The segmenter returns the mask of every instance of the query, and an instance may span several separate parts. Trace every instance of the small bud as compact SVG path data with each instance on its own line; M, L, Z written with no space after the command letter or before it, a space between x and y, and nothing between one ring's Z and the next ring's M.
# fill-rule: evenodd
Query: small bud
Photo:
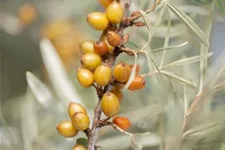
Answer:
M138 11L134 11L131 15L131 17L133 17L139 15L141 13Z
M89 117L85 114L80 112L78 112L74 114L72 118L72 123L75 128L80 131L86 130L89 126L90 125L90 121Z
M87 21L89 25L93 28L97 30L105 30L107 28L108 24L109 23L105 13L99 12L94 12L90 13L87 17Z
M129 38L129 34L125 34L122 38L122 43L124 44L128 42Z
M109 31L107 34L107 39L108 43L114 47L119 46L121 42L121 38L120 35L113 31Z
M140 27L145 26L145 23L141 22L136 22L133 24L137 27Z
M64 121L62 122L56 126L56 128L61 135L67 138L70 138L76 136L78 132L74 126L73 126L71 121Z
M116 116L113 120L113 123L120 127L121 129L126 130L130 128L131 124L130 120L128 118L120 116Z
M87 114L87 111L86 110L82 105L75 102L70 102L68 108L68 113L70 118L72 118L73 115L77 112L81 112L85 114Z
M144 78L141 76L135 76L134 80L132 82L128 88L130 90L134 91L135 90L139 90L145 87L146 82Z
M108 53L109 53L109 49L107 43L103 41L97 41L99 42L95 42L94 45L94 52L99 55L104 55Z

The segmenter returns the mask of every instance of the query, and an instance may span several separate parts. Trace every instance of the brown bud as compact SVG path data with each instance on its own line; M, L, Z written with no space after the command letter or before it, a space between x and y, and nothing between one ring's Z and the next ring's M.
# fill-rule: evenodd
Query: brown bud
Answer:
M136 22L133 24L137 27L140 27L145 26L145 23L141 22Z
M124 44L128 42L129 38L129 34L125 34L122 38L122 43Z
M108 43L114 47L119 46L121 42L121 38L120 35L113 31L109 31L107 34L107 39Z
M139 15L141 13L138 11L134 11L131 15L131 17Z
M94 43L94 51L95 53L100 55L104 55L108 53L109 53L109 49L107 43L103 41L98 41Z

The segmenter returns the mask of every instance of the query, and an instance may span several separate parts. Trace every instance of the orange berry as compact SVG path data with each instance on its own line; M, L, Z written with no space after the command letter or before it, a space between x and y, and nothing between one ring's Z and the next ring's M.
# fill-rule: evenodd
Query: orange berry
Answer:
M106 14L109 21L110 22L114 24L117 24L122 22L124 11L121 5L121 4L116 1L114 1L107 7L106 12Z
M72 123L75 128L80 131L86 130L89 126L90 125L90 121L89 117L85 114L81 112L78 112L74 114L71 120L72 120Z
M116 65L114 69L114 76L117 81L122 82L127 82L128 78L129 79L131 71L129 65L125 64L122 60L122 62Z
M101 62L101 57L98 55L94 53L89 53L85 54L82 56L81 63L83 66L89 70L94 71L100 64L101 66L102 60Z
M107 40L109 44L115 47L120 45L121 41L121 39L120 35L113 31L109 31L107 34Z
M94 76L92 72L84 68L78 68L77 73L77 78L79 83L84 87L89 87L93 84L94 80Z
M18 16L19 14L19 19L23 24L28 25L32 23L33 23L33 22L37 17L37 10L35 6L31 4L27 3L25 4L20 8Z
M112 73L111 74L111 69L107 64L103 64L101 65L95 70L94 75L94 80L98 85L103 86L107 85L110 81Z
M56 126L56 128L61 135L67 138L70 138L76 136L78 132L74 126L73 126L71 121L64 121L62 122Z
M122 101L123 95L122 91L116 88L114 88L109 92L111 92L116 95L120 103Z
M107 6L114 0L99 0L100 4L105 8L109 7Z
M120 127L121 129L126 130L130 128L131 127L131 123L129 119L125 117L119 116L115 116L117 117L113 118L113 123Z
M80 43L80 48L83 54L90 53L94 53L94 42L92 41L84 41Z
M136 67L136 71L135 69L136 75L140 72L140 65L137 64ZM132 70L134 65L129 65L130 69Z
M106 32L103 32L100 38L100 40L106 43L108 47L110 53L111 52L112 52L114 48L114 47L109 44L107 40L107 38L106 34L107 36Z
M75 102L70 102L68 108L68 113L70 118L72 118L73 115L77 112L81 112L85 114L87 114L87 112L85 108L80 104Z
M94 12L90 13L87 17L87 21L90 26L94 29L99 30L105 30L107 28L108 24L109 23L105 13L99 12Z
M135 76L134 80L132 82L128 88L130 90L135 91L133 90L138 90L144 88L146 83L145 79L141 76Z
M98 41L94 43L94 52L99 55L104 55L108 53L109 53L109 49L107 43L103 41Z
M71 149L74 150L87 150L87 148L82 145L78 144L74 145L75 146Z
M108 92L104 94L101 101L101 107L104 114L108 117L112 117L116 115L118 113L120 105L119 106L119 101L115 94L111 93L112 92Z

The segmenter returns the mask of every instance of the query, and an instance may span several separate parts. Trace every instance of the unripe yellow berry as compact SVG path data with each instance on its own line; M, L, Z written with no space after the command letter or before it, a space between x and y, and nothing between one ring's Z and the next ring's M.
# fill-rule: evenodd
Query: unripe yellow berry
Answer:
M121 23L123 18L124 10L121 5L121 4L116 1L114 1L107 7L106 12L106 14L109 21L110 22L114 24L116 24Z
M107 85L110 81L112 73L111 74L111 69L107 64L103 64L101 65L95 70L94 75L94 80L98 85L103 86Z
M122 91L117 88L113 88L110 92L111 92L116 95L120 103L122 101L123 95Z
M119 46L121 42L121 38L119 34L113 31L109 31L107 34L107 39L108 43L114 47Z
M89 126L90 125L90 121L89 117L85 114L81 112L78 112L74 114L72 118L72 123L75 128L80 131L86 130Z
M62 122L56 126L56 128L61 135L67 138L70 138L76 136L78 132L76 128L73 126L71 121L64 121Z
M116 115L118 113L119 109L120 106L119 101L115 94L111 93L112 92L108 92L104 94L101 101L101 107L104 114L108 117L112 117Z
M114 76L117 81L122 82L127 82L128 78L129 79L131 71L129 65L125 64L122 60L122 62L115 66L114 71Z
M93 28L97 30L105 30L107 27L109 22L107 18L105 13L99 12L94 12L90 13L87 17L87 21L89 25Z
M77 73L77 78L79 83L84 87L89 87L93 84L94 80L94 76L92 72L84 68L78 68Z
M98 41L94 43L94 52L99 55L104 55L108 53L109 53L109 49L107 43L103 41Z
M100 64L101 66L102 60L101 62L101 57L98 55L94 53L87 53L86 55L85 53L82 57L81 62L83 66L89 70L94 71Z
M145 87L146 82L144 78L145 77L139 76L135 76L134 80L132 82L128 88L130 90L134 91L135 90L139 90Z
M73 115L77 112L81 112L85 114L87 114L87 111L86 110L82 105L75 102L70 102L68 108L68 113L70 118L72 118Z
M107 8L109 5L113 0L99 0L100 4L105 8Z
M78 144L74 145L75 146L71 149L74 150L87 150L87 148L82 145Z
M120 116L116 116L113 120L113 123L120 127L121 129L126 130L130 128L131 124L130 120L128 118Z
M92 41L84 41L80 43L80 48L82 53L86 54L87 53L94 53L94 42Z

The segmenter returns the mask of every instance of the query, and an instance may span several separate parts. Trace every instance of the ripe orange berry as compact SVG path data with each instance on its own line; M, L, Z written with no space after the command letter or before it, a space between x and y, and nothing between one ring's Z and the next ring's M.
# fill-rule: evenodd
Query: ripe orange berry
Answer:
M110 22L114 24L118 24L118 23L122 22L124 11L121 5L121 4L116 1L114 1L107 7L106 12L106 14L109 21Z
M131 124L130 120L128 118L120 116L116 116L113 120L113 123L120 127L121 129L126 130L130 128Z
M101 65L95 70L94 75L94 80L98 85L103 86L107 85L110 81L112 73L111 74L111 69L107 64L103 64Z
M74 126L73 126L71 121L64 121L62 122L56 126L56 128L61 135L67 138L70 138L76 136L78 132Z
M92 41L84 41L79 44L80 46L81 52L85 54L88 53L94 53L94 42Z
M100 4L105 8L109 7L107 6L114 0L99 0Z
M107 43L103 41L98 41L94 43L94 52L99 55L104 55L108 53L109 53L109 49Z
M81 112L78 112L74 114L71 120L72 120L72 123L75 128L80 131L86 130L89 126L90 122L90 121L89 117L85 114Z
M70 118L72 118L73 115L77 112L81 112L85 114L87 114L87 112L85 108L80 104L75 102L70 102L68 108L68 113Z
M134 80L132 82L128 88L128 89L133 91L134 90L138 90L144 88L144 87L146 83L145 79L141 76L135 76Z
M116 65L114 69L114 76L117 81L122 82L127 82L128 78L129 79L131 71L129 65L125 64L122 60L122 62Z
M87 150L87 148L82 145L78 144L74 145L75 146L71 149L74 150Z
M122 101L123 95L122 91L116 88L114 88L109 92L111 92L116 95L120 103Z
M18 16L20 21L22 21L20 22L26 25L30 25L29 24L33 23L33 22L37 17L37 11L35 6L31 4L27 3L25 4L20 8Z
M93 28L97 30L105 30L107 27L109 22L107 18L105 13L99 12L94 12L90 13L87 17L87 21L89 25Z
M94 76L92 72L84 68L78 68L77 73L77 78L79 83L84 87L89 87L93 84L94 80Z
M81 62L83 66L89 70L94 71L100 64L101 66L101 57L98 55L94 53L86 53L88 54L84 54L82 57Z
M100 40L106 43L108 47L110 53L111 52L112 52L114 48L114 47L109 44L107 40L107 38L106 34L107 36L106 32L103 32L101 36L100 35Z
M140 72L140 65L137 64L136 67L136 71L135 69L136 75ZM134 65L129 65L130 69L132 70Z
M112 117L116 115L118 113L120 105L119 106L119 101L115 94L111 93L112 92L108 92L104 94L101 101L101 107L104 114L108 117Z
M115 47L120 45L121 41L121 39L120 35L113 31L109 31L107 34L107 40L109 44Z

